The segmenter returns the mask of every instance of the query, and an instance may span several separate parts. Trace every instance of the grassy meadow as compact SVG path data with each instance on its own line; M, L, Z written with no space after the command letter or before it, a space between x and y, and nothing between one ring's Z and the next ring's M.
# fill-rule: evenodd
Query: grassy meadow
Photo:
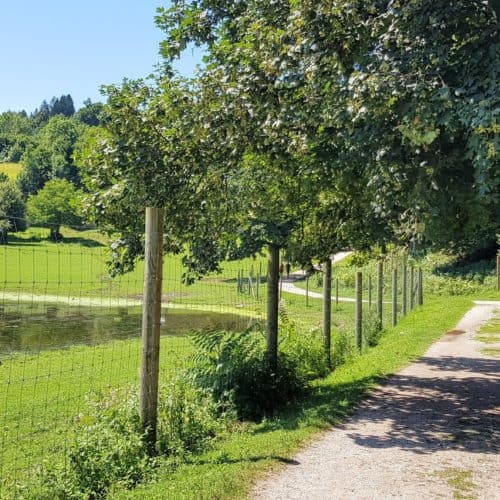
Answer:
M352 357L326 378L314 381L303 400L290 405L272 418L259 423L244 423L222 439L208 452L188 458L175 466L160 457L154 481L146 483L131 491L116 487L109 496L113 498L246 498L257 477L264 471L282 466L301 446L322 430L349 414L367 390L423 353L430 344L455 325L472 304L472 298L500 298L490 283L491 270L481 268L483 279L474 278L472 287L463 295L453 293L463 276L434 276L435 262L426 266L426 282L433 293L425 295L424 306L413 310L394 328L389 328L391 309L389 304L384 305L384 331L378 345ZM64 460L65 452L86 413L88 396L137 383L140 363L141 345L139 338L89 346L77 346L30 355L3 356L0 363L0 473L0 498L18 498L28 493L30 478ZM95 231L77 231L63 227L63 243L49 241L47 229L31 228L24 232L12 235L8 245L0 247L0 295L4 303L27 300L62 301L71 298L82 304L105 307L118 303L136 305L142 294L143 264L139 261L134 271L118 278L110 278L106 263L108 253L102 236ZM164 300L175 306L234 312L244 315L264 317L266 285L264 279L257 293L237 292L237 274L244 269L244 275L265 273L266 261L264 257L224 263L222 273L208 276L191 286L182 285L181 256L166 256L164 267ZM281 320L291 320L303 333L321 327L321 299L310 298L306 306L306 297L284 292L282 296ZM161 363L161 380L165 380L182 369L193 348L188 336L166 336L162 338ZM344 332L353 340L354 303L342 302L332 307L333 357L336 337ZM334 275L343 276L342 296L352 296L355 267L347 260L334 267ZM374 306L370 312L365 304L364 317L365 326L368 331L375 321ZM373 272L375 264L367 261L363 268L367 274Z

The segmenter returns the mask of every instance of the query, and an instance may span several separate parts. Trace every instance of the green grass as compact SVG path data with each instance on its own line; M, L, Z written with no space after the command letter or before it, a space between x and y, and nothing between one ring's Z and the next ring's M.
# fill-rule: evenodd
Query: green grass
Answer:
M53 301L56 297L92 298L98 299L98 305L104 305L110 299L123 299L133 301L141 298L143 282L143 262L139 261L134 271L116 278L110 278L107 264L109 253L102 236L95 231L75 231L64 227L62 231L64 238L62 243L54 243L48 239L48 229L31 228L24 232L11 235L9 244L0 248L0 288L5 300L16 300L22 293L26 300L31 300L31 295L50 296ZM190 286L182 284L182 269L181 256L166 255L164 261L164 282L163 291L166 301L196 306L211 305L234 308L259 314L264 310L265 284L260 285L258 298L255 293L238 293L236 280L239 270L244 270L246 278L251 271L255 277L260 272L264 275L267 263L263 257L251 258L236 262L224 262L222 274L212 274Z
M2 410L0 420L2 428L0 432L0 476L10 484L3 484L6 489L13 481L26 479L34 466L59 461L71 438L71 430L78 415L85 411L87 396L109 389L137 383L140 363L141 345L140 340L127 340L87 347L75 347L64 350L48 351L35 355L4 358L0 367L0 405ZM183 366L192 348L188 337L162 337L161 363L161 379L165 380Z
M22 164L16 163L0 163L0 172L5 173L11 180L15 180L23 168Z
M460 500L473 499L477 498L474 492L476 486L472 480L472 471L464 469L452 468L448 468L443 471L436 473L439 477L444 479L452 490L454 500Z
M487 356L500 357L500 311L495 311L494 316L491 320L482 326L475 336L475 338L479 341L489 345L480 351ZM499 344L493 347L491 344Z
M262 423L250 425L226 439L209 452L192 458L190 462L174 467L161 467L154 483L142 485L133 491L115 491L111 498L145 498L207 499L244 498L248 496L253 484L266 471L283 466L292 458L294 453L322 430L340 421L352 412L354 407L366 393L384 378L394 373L406 364L422 355L429 345L454 326L471 305L470 299L461 297L441 299L411 313L395 328L387 332L377 347L343 365L325 379L316 381L305 399L299 404L293 405L275 418ZM441 314L445 308L448 314Z
M286 462L300 447L319 431L345 417L370 387L423 353L427 347L444 332L452 328L470 305L470 299L462 296L426 296L424 308L415 309L394 329L389 329L378 345L340 367L330 377L315 382L304 401L289 408L275 418L262 423L245 425L210 451L176 467L164 464L155 483L143 485L133 492L115 491L113 496L121 498L241 498L247 494L252 483L263 471ZM85 408L85 398L92 393L133 383L137 380L140 351L139 341L130 340L89 347L78 347L31 356L21 356L3 360L0 366L1 450L0 477L4 478L6 491L17 481L25 481L34 468L59 461L70 439L75 419ZM102 237L95 231L80 232L63 228L64 242L58 244L48 241L48 230L33 228L14 236L10 244L0 248L0 286L6 298L22 294L91 299L104 306L108 299L122 298L132 302L140 297L143 278L141 261L133 272L117 279L111 279L106 268L106 251ZM214 307L258 316L263 315L266 286L262 283L258 297L236 291L236 278L239 270L265 273L266 262L261 258L223 264L223 274L209 276L189 287L182 285L180 256L166 256L164 272L164 291L167 300L193 307ZM306 307L305 297L283 293L283 313L293 319L302 331L321 327L321 299L311 299ZM185 337L164 337L161 365L163 379L183 366L191 348ZM332 320L335 335L340 331L352 333L354 309L353 303L341 303L333 308ZM390 323L390 307L388 303L384 308L384 326ZM355 270L346 263L341 263L348 280ZM483 293L485 298L496 298L488 288Z

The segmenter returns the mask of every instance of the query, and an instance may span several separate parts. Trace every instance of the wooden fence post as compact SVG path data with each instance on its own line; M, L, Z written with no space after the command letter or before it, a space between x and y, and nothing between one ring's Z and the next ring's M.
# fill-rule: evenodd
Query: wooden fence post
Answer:
M408 304L407 297L407 266L406 261L404 261L402 267L402 314L404 317L407 313Z
M361 352L362 348L362 272L357 271L356 275L355 286L355 295L356 299L355 312L355 326L356 342L358 350Z
M279 284L280 278L279 267L279 246L270 243L269 247L268 266L267 289L267 335L266 339L267 347L267 355L272 368L276 368L277 364L278 338L278 322L279 300Z
M332 262L329 257L324 263L323 290L323 331L325 352L328 368L331 364L331 300Z
M371 312L372 304L372 278L370 274L368 277L368 301L369 309Z
M146 211L145 260L143 306L142 323L142 358L140 382L140 416L142 425L146 432L145 437L150 453L154 452L156 443L159 365L160 333L162 286L163 256L163 227L164 209L147 207Z
M384 265L382 260L378 261L377 278L377 314L380 327L382 327L383 321L383 267Z
M419 306L423 306L423 273L421 268L419 268L418 271L417 293L417 302Z
M415 303L415 293L414 272L414 268L413 263L410 267L410 309L411 311L414 307Z
M392 327L396 326L397 322L397 306L398 308L397 297L398 293L397 287L398 283L397 282L397 268L394 268L392 274Z

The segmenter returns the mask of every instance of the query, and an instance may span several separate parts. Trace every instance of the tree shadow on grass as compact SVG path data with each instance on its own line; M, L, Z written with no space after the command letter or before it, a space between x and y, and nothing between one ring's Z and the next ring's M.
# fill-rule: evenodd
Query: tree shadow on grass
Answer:
M8 244L3 246L6 248L22 246L20 247L33 246L44 246L45 242L50 242L56 244L50 237L42 238L35 237L27 239L18 237L13 234L9 233L8 240ZM74 237L64 237L62 240L57 242L57 245L74 244L89 248L106 246L105 244L93 239Z

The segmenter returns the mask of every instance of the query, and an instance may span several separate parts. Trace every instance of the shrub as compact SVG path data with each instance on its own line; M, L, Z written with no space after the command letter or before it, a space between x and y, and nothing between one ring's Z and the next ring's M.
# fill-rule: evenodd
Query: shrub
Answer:
M332 368L336 368L346 362L350 357L354 355L355 349L354 343L354 339L353 335L348 333L344 331L339 331L336 335L333 340L331 359L331 364Z
M219 406L215 403L209 390L196 387L189 383L184 376L172 381L165 387L160 390L158 413L158 435L157 444L159 453L166 455L182 455L186 453L196 453L207 449L215 438L224 431L231 416L231 412L225 412L221 419Z
M371 347L378 345L380 339L383 333L380 322L378 318L377 313L373 311L369 311L363 315L363 322L362 327L363 337L365 344Z
M328 375L329 369L325 352L324 341L322 332L317 329L312 330L308 332L299 332L295 323L287 315L284 300L280 305L280 318L281 322L280 335L282 340L280 346L281 352L287 356L294 364L300 378L310 380Z
M150 462L143 438L143 434L137 409L137 395L135 391L121 391L111 391L106 398L101 398L91 404L91 412L87 415L81 415L78 420L80 428L76 434L74 446L68 452L70 474L74 479L78 490L92 496L101 495L107 491L113 483L119 481L127 486L133 486L142 480L146 474Z
M280 351L276 370L271 366L266 355L264 343L261 336L257 332L247 331L242 333L216 332L202 332L195 334L193 339L197 352L193 358L192 378L199 387L210 390L222 410L233 405L240 418L259 419L294 399L302 392L306 385L306 378L301 375L295 360L284 352Z
M42 475L38 484L30 485L30 497L40 499L65 498L94 498L104 496L115 486L130 488L152 475L156 461L149 456L139 415L137 390L124 389L113 391L89 403L89 413L78 416L74 442L67 453L67 465L53 468ZM216 405L208 392L189 385L184 378L179 377L160 389L158 412L157 445L158 452L163 455L176 456L203 451L226 426L228 419L221 419Z

